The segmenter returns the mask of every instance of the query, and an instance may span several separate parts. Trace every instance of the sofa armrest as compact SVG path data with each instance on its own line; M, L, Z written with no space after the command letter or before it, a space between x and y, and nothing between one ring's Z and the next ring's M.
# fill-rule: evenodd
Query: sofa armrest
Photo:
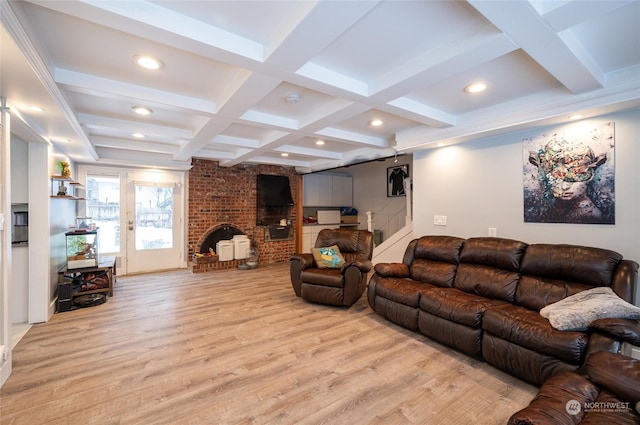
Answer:
M594 321L589 325L590 329L607 334L630 344L640 346L640 321L636 320L626 319L604 318L606 319L599 319Z
M292 255L291 254L290 261L297 261L301 262L302 270L309 268L316 267L315 261L313 255L308 253L297 253Z
M379 263L374 266L375 272L382 277L388 277L405 278L410 277L409 266L404 263Z
M607 352L599 352L589 355L586 361L586 372L591 381L613 393L625 401L631 402L633 407L640 399L640 361L624 355Z

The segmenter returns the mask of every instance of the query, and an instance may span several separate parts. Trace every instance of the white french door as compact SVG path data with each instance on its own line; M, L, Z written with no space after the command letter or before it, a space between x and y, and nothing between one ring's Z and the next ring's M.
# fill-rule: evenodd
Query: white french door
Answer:
M127 273L137 273L168 269L179 268L182 262L181 218L180 209L175 210L175 206L182 205L181 185L177 182L156 182L128 180L127 187L126 232L127 236Z
M139 170L84 165L78 167L80 180L86 182L86 202L79 203L78 215L90 217L100 230L99 237L100 255L112 255L117 257L118 273L124 274L148 272L186 267L184 253L186 245L185 240L184 216L186 212L184 190L185 173L177 171Z

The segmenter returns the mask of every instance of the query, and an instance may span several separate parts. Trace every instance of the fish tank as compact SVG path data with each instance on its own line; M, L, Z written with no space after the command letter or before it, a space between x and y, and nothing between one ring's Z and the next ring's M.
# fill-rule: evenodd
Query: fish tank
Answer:
M89 231L84 231L78 230L65 233L66 239L67 269L74 269L92 267L98 266L98 234L97 230Z

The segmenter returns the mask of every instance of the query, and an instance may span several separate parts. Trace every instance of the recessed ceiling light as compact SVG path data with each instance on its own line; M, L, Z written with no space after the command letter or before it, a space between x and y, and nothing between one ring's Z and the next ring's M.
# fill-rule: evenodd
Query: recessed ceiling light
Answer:
M136 113L142 115L149 115L153 113L153 111L149 108L139 106L135 106L131 109Z
M155 70L160 69L164 66L163 62L153 57L146 55L136 55L133 59L135 63L142 67L146 69Z
M487 89L487 84L483 82L478 82L469 85L464 88L464 91L468 93L478 93L483 91Z
M318 140L314 143L317 145L324 145L325 143L325 141L323 140Z
M377 127L382 125L383 123L383 121L379 119L374 119L368 123L372 126Z
M281 156L283 157L287 157L290 155L287 153L281 153Z
M35 106L30 106L27 108L31 111L38 112L44 112L45 110L45 109L39 106L37 106L33 105Z
M584 118L584 115L582 114L576 114L569 116L569 119L572 120L576 120Z
M144 138L145 136L144 134L140 133L133 133L132 136L136 138Z

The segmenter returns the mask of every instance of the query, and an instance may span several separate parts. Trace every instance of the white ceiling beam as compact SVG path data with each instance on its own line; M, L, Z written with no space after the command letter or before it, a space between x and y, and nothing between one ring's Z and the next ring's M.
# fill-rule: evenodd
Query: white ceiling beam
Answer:
M142 152L150 152L168 154L173 155L178 151L179 147L178 145L167 144L150 141L124 139L99 136L93 136L91 139L92 143L97 147L130 150Z
M380 147L384 148L389 146L389 142L384 139L374 137L336 128L327 127L315 133L321 136L328 137L354 144L361 144L376 147Z
M264 75L248 72L244 72L239 76L234 85L231 86L225 95L225 99L217 112L217 116L205 122L202 128L198 129L193 139L189 143L185 144L181 150L176 156L175 160L185 160L194 155L208 144L224 131L229 125L233 123L236 117L247 112L253 105L265 96L280 84L281 80Z
M140 128L144 128L145 135L157 135L164 138L185 139L190 139L193 135L192 131L178 128L148 123L143 123L136 121L123 120L123 119L110 118L88 114L79 114L78 119L83 125L89 128L104 128L111 129L116 128L123 132L129 133L140 132Z
M575 0L557 4L558 6L546 12L542 13L543 18L554 31L560 32L573 27L579 24L599 17L632 3L637 2L637 0L595 1ZM549 2L553 5L555 3Z
M106 2L101 0L80 0L81 2L105 11L154 28L161 28L165 31L223 50L229 51L259 61L264 60L264 51L262 45L254 41L250 40L208 24L200 20L183 15L166 8L161 5L142 0L134 0Z
M227 145L235 147L252 148L257 148L259 145L259 141L252 139L243 138L224 135L220 134L213 138L210 144L223 145Z
M306 13L297 20L283 23L279 30L279 36L274 37L274 42L267 54L265 62L279 68L294 72L322 51L379 4L380 0L360 2L353 1L340 3L340 13L336 15L335 6L332 2L320 1L310 1L305 3L310 7L304 9ZM331 25L325 24L331 21Z
M306 148L293 145L283 145L273 150L280 152L284 152L299 155L315 157L321 158L336 159L340 159L344 156L341 153L319 149Z
M66 69L56 68L55 73L55 79L57 83L67 86L69 90L81 93L92 94L99 93L100 96L115 99L125 99L139 103L140 99L150 103L167 106L176 109L206 114L213 114L216 110L216 105L213 101L181 95L174 92L168 92L123 82L81 73Z
M174 160L179 161L187 161L193 156L194 156L215 137L227 128L233 121L231 118L226 117L216 116L207 121L204 127L198 131L198 133L195 138L184 144L178 153L174 156Z
M511 39L524 51L574 94L578 94L594 90L601 89L604 85L604 75L596 70L590 69L589 65L582 62L549 26L529 2L521 1L510 1L498 2L478 0L468 0L468 2Z
M337 122L342 122L359 115L371 109L370 106L359 103L343 101L326 104L321 107L314 110L313 115L300 124L300 129L302 132L315 133L315 132L332 125Z
M157 168L181 170L189 170L191 167L191 161L176 161L172 159L170 155L149 152L144 155L140 155L132 156L131 153L121 149L105 148L98 147L96 150L100 158L97 162L98 164L113 165L117 165L135 167L147 166Z
M502 133L506 131L517 131L528 128L549 125L559 118L558 122L565 122L572 113L590 110L595 110L602 114L606 113L616 105L626 105L625 110L640 106L640 79L601 90L568 97L564 89L558 88L501 104L481 110L459 116L459 125L455 128L435 130L422 127L403 131L396 134L397 146L399 150L414 150L427 147L436 143L445 141L456 143Z
M470 39L457 40L429 51L404 63L400 64L373 84L371 90L371 98L384 102L403 96L408 92L415 89L416 85L429 86L438 83L444 78L449 78L451 74L450 70L455 69L456 73L460 74L519 49L517 45L502 33L480 34Z

